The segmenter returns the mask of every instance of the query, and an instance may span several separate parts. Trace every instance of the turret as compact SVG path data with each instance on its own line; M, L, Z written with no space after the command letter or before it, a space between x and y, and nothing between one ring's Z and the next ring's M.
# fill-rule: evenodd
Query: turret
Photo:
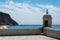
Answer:
M52 16L48 14L48 10L47 8L46 13L43 17L43 27L51 27L52 25Z

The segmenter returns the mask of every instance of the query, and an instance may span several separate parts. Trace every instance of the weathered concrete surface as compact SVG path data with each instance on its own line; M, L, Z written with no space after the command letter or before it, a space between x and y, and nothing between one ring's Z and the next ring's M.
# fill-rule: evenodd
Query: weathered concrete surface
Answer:
M60 31L59 30L55 30L51 28L47 27L45 28L44 29L44 35L51 36L49 37L54 37L60 39Z
M31 34L40 34L41 32L41 28L38 28L34 29L0 29L0 35L19 35L28 34L26 35Z
M41 35L32 35L28 36L24 35L26 36L3 36L5 37L1 36L0 35L0 40L59 40L57 39L56 39L48 37Z

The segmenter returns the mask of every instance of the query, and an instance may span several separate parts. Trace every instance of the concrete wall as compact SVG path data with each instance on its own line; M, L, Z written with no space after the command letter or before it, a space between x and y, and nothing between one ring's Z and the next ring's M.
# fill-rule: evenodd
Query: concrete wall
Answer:
M45 35L56 38L60 39L60 30L55 30L51 28L47 27L45 28L44 29L44 35Z
M29 35L32 34L30 35L34 34L32 35L39 34L42 32L42 28L37 28L35 29L0 29L0 36L5 35ZM49 37L54 37L60 39L60 30L53 30L52 28L46 27L45 27L43 31L44 35L51 36Z
M28 34L26 35L31 34L40 34L41 32L41 28L36 28L38 29L0 29L0 35L19 35Z

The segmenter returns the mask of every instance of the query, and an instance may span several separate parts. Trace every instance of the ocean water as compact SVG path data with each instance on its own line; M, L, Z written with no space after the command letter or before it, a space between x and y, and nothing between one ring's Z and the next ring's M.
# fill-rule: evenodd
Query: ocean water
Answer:
M60 25L53 25L52 28L58 30L60 30Z
M30 29L35 28L39 28L43 26L39 25L19 25L17 26L7 26L7 28L12 29L29 29L32 28Z
M8 29L29 29L32 28L30 29L35 28L41 28L43 26L41 25L20 25L16 26L7 26ZM58 30L60 30L60 25L53 25L52 28Z

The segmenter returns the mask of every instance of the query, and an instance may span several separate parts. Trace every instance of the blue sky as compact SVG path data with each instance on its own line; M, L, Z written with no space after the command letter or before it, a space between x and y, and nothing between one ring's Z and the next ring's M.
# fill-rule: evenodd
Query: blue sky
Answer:
M60 0L32 0L28 3L36 4L37 3L44 4L48 4L49 5L50 4L58 6L60 5ZM17 0L17 2L28 2L28 0L24 1L25 0L19 0L21 1ZM15 1L16 3L16 0Z
M35 4L39 3L42 4L46 4L51 5L60 6L60 0L12 0L15 2L24 3L28 3L32 4L30 3ZM0 2L6 2L8 0L0 0Z
M48 8L50 16L51 14L53 18L52 22L53 20L53 23L51 24L55 25L53 24L60 25L60 17L59 19L60 15L60 0L0 0L0 11L10 14L11 18L18 22L20 25L26 24L30 25L31 24L37 24L37 25L41 24L42 25L43 24L42 21L43 23L42 18L46 11L46 8Z

